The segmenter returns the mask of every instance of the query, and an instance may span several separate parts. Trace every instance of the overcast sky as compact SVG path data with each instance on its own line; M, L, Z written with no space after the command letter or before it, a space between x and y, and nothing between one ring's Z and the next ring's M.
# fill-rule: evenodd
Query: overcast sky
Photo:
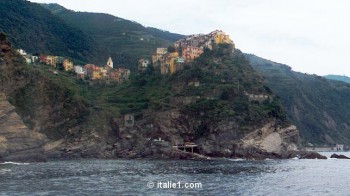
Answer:
M350 75L350 10L350 1L346 0L215 0L95 0L29 0L33 2L48 3L57 3L71 10L108 13L123 18L135 21L144 25L183 34L209 33L217 28L227 32L238 48L247 53L252 53L267 59L290 65L294 70L307 73L322 75L331 74Z

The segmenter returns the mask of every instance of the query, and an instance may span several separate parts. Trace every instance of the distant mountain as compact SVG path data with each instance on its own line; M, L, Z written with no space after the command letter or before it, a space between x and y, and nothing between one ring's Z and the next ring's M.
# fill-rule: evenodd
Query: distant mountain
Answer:
M325 75L327 76L323 76L326 78L332 80L342 81L343 82L350 83L350 77L337 75Z
M151 55L157 47L167 47L175 41L184 37L183 35L171 33L154 28L146 27L133 21L127 20L107 14L82 12L76 12L65 8L57 4L40 4L67 23L74 26L93 38L101 48L99 52L106 60L110 54L117 64L120 64L129 68L135 69L136 67L137 60L142 57L150 58ZM104 61L100 63L105 63Z
M95 44L91 37L88 36L78 29L66 24L63 20L52 14L48 10L37 4L22 0L0 0L0 30L8 34L10 40L16 48L22 48L31 53L41 53L52 54L69 57L83 61L92 60L96 60L97 55L94 48Z
M293 71L289 66L263 59L254 55L246 55L255 70L265 77L265 84L275 93L279 96L290 121L297 126L305 143L310 142L314 144L328 144L341 143L350 144L350 85L338 81L328 80L320 76L305 74Z

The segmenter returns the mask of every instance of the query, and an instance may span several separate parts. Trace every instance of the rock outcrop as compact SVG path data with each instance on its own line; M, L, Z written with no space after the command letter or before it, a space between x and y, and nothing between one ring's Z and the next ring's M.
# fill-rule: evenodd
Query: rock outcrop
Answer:
M7 100L5 95L0 92L0 161L17 161L26 162L45 161L44 151L43 146L45 143L45 135L41 134L28 129L24 124L22 120L19 115L15 111L15 107L10 104Z
M289 151L296 151L299 140L299 133L296 127L292 125L286 128L275 127L275 123L268 123L262 128L250 133L244 137L242 141L243 143L243 148L248 149L258 149L259 151L263 151L274 154L282 156Z
M327 157L320 154L316 152L312 151L286 151L281 158L290 158L307 159L327 159Z
M344 155L332 154L330 158L344 159L350 159L350 158Z

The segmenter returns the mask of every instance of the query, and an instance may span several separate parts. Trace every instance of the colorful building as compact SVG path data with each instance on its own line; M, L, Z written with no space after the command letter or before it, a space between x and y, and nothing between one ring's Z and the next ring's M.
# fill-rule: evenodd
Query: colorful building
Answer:
M102 74L100 70L93 70L92 72L91 79L94 80L98 80L102 79Z
M232 40L229 37L229 35L226 35L223 31L219 30L217 30L210 33L210 34L212 37L213 41L217 44L233 44Z
M45 55L40 54L39 57L39 62L42 63L46 63L46 60L47 56Z
M94 71L98 71L99 73L100 69L98 66L97 66L93 64L86 64L84 67L84 68L86 71L86 75L90 78L92 78L93 74Z
M86 72L83 68L82 66L74 66L74 70L77 75L78 78L85 79Z
M54 67L58 66L57 65L57 57L55 56L46 56L46 62L44 62L48 65L52 65Z
M74 67L73 62L67 59L64 59L63 62L63 67L65 71L73 70Z
M157 48L156 52L153 56L152 54L152 63L154 67L156 67L162 62L160 62L165 54L167 53L167 48Z
M199 57L204 51L202 48L190 46L189 46L182 48L182 57L186 60L184 61L189 62Z

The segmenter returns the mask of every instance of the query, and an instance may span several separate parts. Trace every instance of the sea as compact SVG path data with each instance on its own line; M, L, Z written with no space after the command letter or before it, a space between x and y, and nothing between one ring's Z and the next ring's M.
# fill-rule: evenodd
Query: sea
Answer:
M209 160L149 160L145 159L135 160L115 160L83 159L81 160L54 160L43 163L24 163L8 162L0 164L0 195L90 195L194 195L245 195L249 196L260 195L299 195L350 195L350 160L333 159L321 160L301 160L297 159L281 160L257 160L231 159ZM349 151L340 154L350 156ZM322 153L329 157L332 153Z

